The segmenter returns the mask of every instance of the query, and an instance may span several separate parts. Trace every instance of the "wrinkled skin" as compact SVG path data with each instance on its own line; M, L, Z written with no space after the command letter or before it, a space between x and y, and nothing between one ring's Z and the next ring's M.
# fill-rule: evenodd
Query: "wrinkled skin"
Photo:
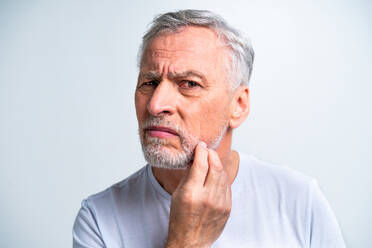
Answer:
M216 36L214 32L204 28L188 28L182 32L170 35L162 35L157 37L150 43L145 51L141 65L135 99L138 120L140 124L152 116L163 116L169 121L182 126L192 135L209 144L216 138L222 127L228 125L229 106L230 96L226 73L227 64L226 52L216 40ZM180 147L180 140L176 137L167 139L169 144L167 148L176 152ZM149 85L151 81L156 81L158 85ZM189 82L196 82L198 86L192 86ZM185 76L185 72L196 72Z
M178 32L171 34L163 34L154 38L145 50L141 64L135 96L136 113L139 125L150 118L160 117L175 125L179 125L191 136L196 137L200 141L194 151L194 158L187 170L175 170L152 167L154 175L164 189L172 195L167 247L210 247L222 232L231 210L231 185L237 173L239 161L239 155L231 149L232 130L240 125L248 115L249 109L249 88L243 85L232 93L229 87L230 79L227 69L230 61L227 48L222 46L215 33L210 29L199 27L188 27ZM162 138L162 145L157 149L163 149L169 154L180 152L182 148L179 136L176 135ZM217 147L213 150L209 148L220 134L221 130L225 130ZM140 134L145 145L148 140L148 131L139 129Z

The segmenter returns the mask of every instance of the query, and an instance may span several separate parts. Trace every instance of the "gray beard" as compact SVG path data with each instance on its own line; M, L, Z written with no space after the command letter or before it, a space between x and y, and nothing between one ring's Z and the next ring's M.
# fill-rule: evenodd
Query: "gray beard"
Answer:
M146 161L151 165L155 167L169 169L186 169L191 162L193 158L193 151L187 147L183 147L183 150L179 152L171 152L168 148L161 144L162 140L158 138L150 137L152 143L145 146L142 142L142 148Z
M150 165L158 168L173 169L187 169L193 160L195 148L200 141L201 140L197 137L189 134L183 129L178 126L174 126L170 122L157 118L145 122L144 124L139 127L139 131L141 142L142 149L144 156L146 160ZM142 132L145 128L153 125L159 125L172 128L176 130L179 135L181 143L182 151L173 152L164 145L168 142L163 139L155 137L143 137L146 135ZM211 144L207 144L209 148L216 149L219 145L227 129L227 125L220 129L221 130L218 136L214 140ZM146 139L146 144L144 144L144 139Z

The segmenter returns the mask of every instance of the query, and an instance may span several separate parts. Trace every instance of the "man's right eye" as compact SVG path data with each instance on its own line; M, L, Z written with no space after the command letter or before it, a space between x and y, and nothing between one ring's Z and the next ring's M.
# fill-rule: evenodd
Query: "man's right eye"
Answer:
M150 81L149 81L142 83L141 87L142 86L147 86L154 87L158 86L159 82L156 80L152 80Z

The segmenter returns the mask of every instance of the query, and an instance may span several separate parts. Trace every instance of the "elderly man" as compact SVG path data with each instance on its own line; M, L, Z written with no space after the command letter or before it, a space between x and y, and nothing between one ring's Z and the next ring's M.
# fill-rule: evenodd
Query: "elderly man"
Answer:
M220 17L208 11L184 10L158 16L144 37L139 56L139 73L135 96L135 103L142 149L148 164L133 175L107 189L84 200L73 227L73 244L74 248L83 247L133 248L140 247L334 247L344 247L342 236L333 213L314 180L296 172L260 161L256 158L231 149L232 133L247 117L249 110L249 92L248 83L251 73L254 53L249 43Z

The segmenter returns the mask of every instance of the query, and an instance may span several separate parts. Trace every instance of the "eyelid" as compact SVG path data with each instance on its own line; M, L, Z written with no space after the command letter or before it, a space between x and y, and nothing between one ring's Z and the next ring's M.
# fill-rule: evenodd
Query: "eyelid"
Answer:
M186 87L189 88L202 87L202 85L196 81L192 80L182 80L179 82L179 86L180 85L184 83L191 83L189 82L194 83L197 85L190 87Z
M150 83L156 83L156 87L159 83L159 81L155 79L149 79L144 81L139 85L141 86L146 85Z

